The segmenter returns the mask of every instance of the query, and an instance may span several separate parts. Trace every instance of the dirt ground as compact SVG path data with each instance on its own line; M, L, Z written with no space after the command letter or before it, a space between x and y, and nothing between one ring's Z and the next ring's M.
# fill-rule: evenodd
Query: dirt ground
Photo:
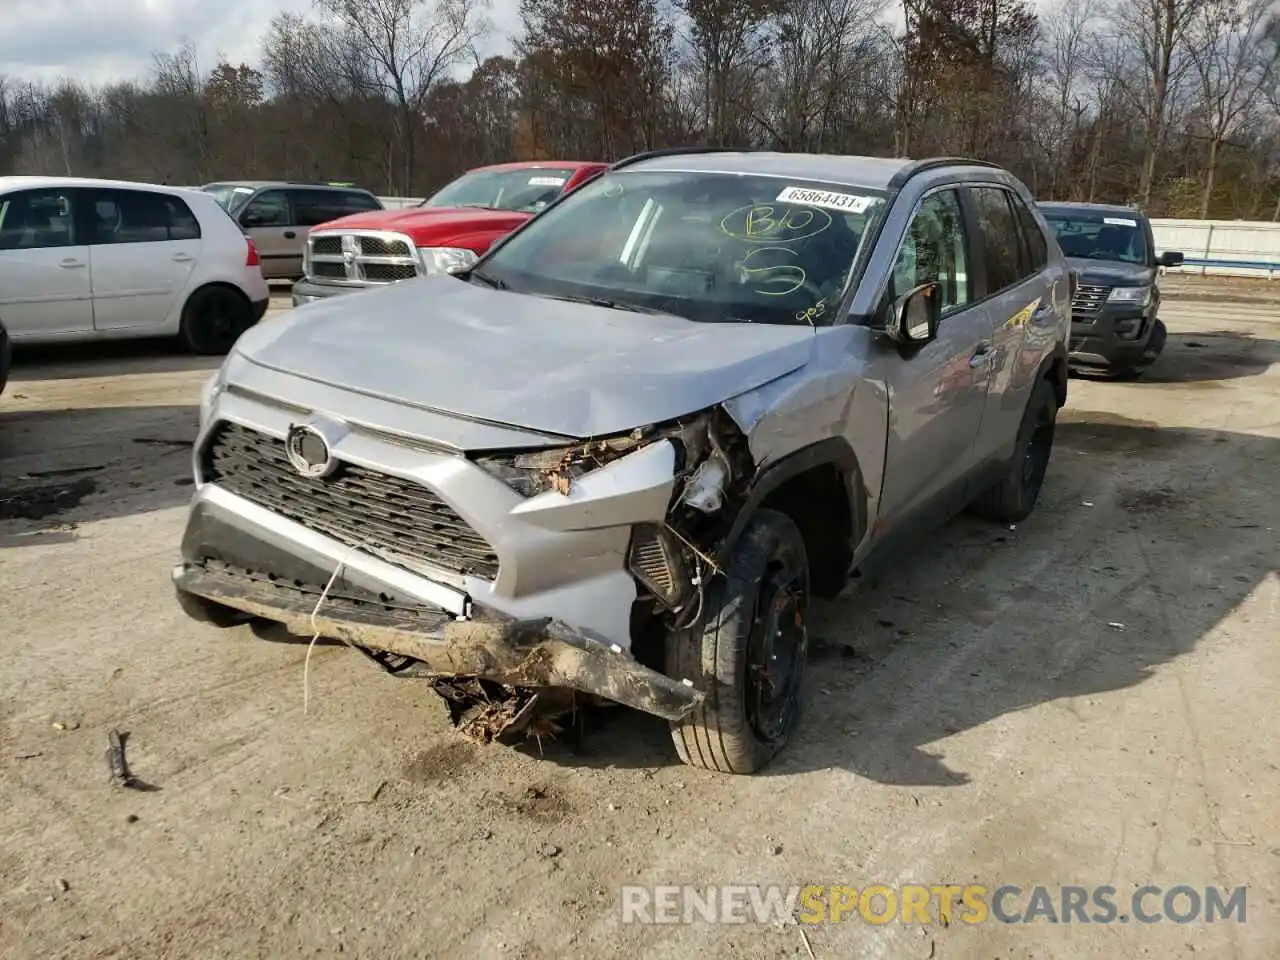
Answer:
M1170 347L1146 378L1129 384L1074 380L1038 513L1015 529L958 519L904 561L890 585L865 588L820 609L807 715L792 750L760 777L732 779L678 765L663 722L625 712L597 724L576 752L559 742L523 750L473 748L456 738L436 697L413 681L392 679L343 646L316 646L310 668L310 714L303 715L304 644L194 626L177 609L169 582L187 502L198 387L214 363L139 344L22 354L0 406L0 952L7 957L600 957L1009 958L1206 956L1271 960L1280 941L1280 537L1280 301L1169 301ZM1140 885L1248 886L1246 923L901 925L621 924L623 884L850 884L1115 885L1120 903ZM110 729L126 732L129 763L146 790L115 787L105 757Z

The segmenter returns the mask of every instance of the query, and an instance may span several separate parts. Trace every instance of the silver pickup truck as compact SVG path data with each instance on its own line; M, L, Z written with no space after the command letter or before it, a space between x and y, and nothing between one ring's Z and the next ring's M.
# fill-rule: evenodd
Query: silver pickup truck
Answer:
M683 761L733 774L757 771L790 741L801 711L811 597L835 597L853 573L882 572L900 547L966 507L1006 523L1032 512L1050 459L1056 414L1067 398L1067 341L1075 279L1023 183L985 162L690 150L634 156L557 201L466 269L303 306L245 333L205 390L194 457L196 487L173 581L188 613L221 626L263 617L302 635L340 638L396 675L421 677L446 699L454 723L476 739L504 741L553 732L583 703L621 704L666 718Z

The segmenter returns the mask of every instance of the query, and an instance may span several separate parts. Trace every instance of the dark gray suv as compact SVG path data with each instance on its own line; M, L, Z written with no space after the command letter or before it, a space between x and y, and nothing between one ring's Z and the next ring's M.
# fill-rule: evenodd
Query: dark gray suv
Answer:
M397 675L423 678L447 701L453 722L477 740L546 735L583 703L619 703L668 719L682 760L735 774L758 770L789 741L802 705L811 595L834 597L855 571L864 576L963 507L1008 524L1032 513L1050 461L1057 410L1066 402L1070 272L1024 184L984 162L697 150L634 156L561 197L467 268L308 303L244 335L204 392L194 458L196 487L173 581L188 613L223 625L256 616L346 641Z
M1181 266L1184 254L1170 251L1156 256L1151 222L1140 210L1125 206L1066 203L1039 203L1039 208L1056 235L1059 244L1079 282L1072 301L1071 367L1118 377L1132 375L1146 368L1160 356L1167 336L1164 324L1159 320L1160 292L1158 286L1159 268Z

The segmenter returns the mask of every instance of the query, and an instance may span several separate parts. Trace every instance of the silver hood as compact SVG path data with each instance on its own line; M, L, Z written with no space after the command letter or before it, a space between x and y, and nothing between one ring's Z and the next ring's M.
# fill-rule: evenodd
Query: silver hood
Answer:
M422 409L570 437L602 436L670 419L714 405L792 372L810 360L815 332L807 326L695 322L672 316L642 314L484 288L449 276L433 276L305 304L279 319L266 320L241 336L235 351L259 366Z

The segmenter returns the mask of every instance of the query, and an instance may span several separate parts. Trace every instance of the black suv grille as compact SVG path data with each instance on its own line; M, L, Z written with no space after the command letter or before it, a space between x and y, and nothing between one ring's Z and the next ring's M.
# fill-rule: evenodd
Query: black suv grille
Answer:
M414 251L406 242L394 239L390 240L375 236L363 235L357 235L361 253L366 256L384 256L409 257L414 255Z
M341 256L342 252L342 247L341 236L330 235L312 238L312 247L313 253L328 255L336 255Z
M491 579L497 576L498 559L492 546L435 493L423 485L344 462L326 478L312 479L297 474L287 460L283 442L236 424L223 423L209 443L205 456L206 478L229 491L322 534L404 568L420 573L423 564L467 575Z
M1072 313L1078 315L1092 315L1097 314L1105 303L1110 292L1111 288L1107 286L1080 285L1071 303Z

